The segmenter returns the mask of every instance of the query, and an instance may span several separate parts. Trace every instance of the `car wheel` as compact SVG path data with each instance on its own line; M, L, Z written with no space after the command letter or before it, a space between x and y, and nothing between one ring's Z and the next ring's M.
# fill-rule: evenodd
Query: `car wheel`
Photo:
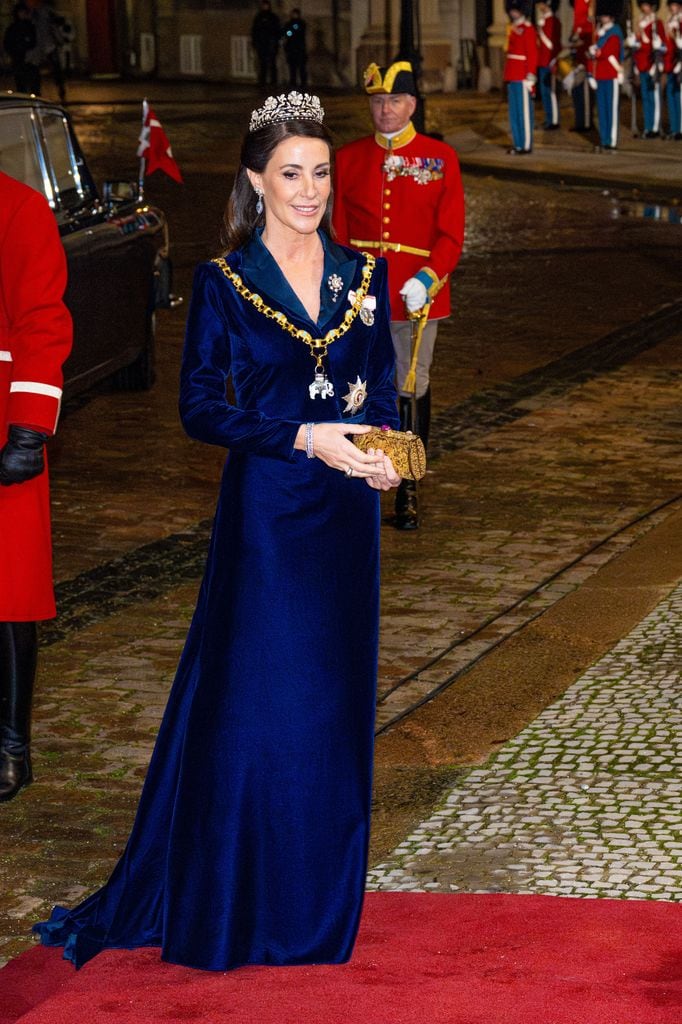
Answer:
M145 348L133 362L117 371L112 377L112 384L116 390L141 391L149 390L153 385L156 379L155 362L155 340L156 318L155 311L151 310L148 314L146 334L146 343Z

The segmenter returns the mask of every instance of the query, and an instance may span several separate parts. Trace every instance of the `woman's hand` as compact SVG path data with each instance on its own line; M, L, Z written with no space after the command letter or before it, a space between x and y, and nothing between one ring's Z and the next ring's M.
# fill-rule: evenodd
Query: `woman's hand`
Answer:
M376 450L370 448L367 454L375 454L383 459L383 474L368 477L366 481L369 486L375 489L382 490L388 490L399 485L401 478L395 470L389 457L383 453L380 449Z
M313 454L331 468L338 470L349 476L367 479L380 480L386 477L386 461L382 453L366 453L359 450L346 435L365 433L371 429L368 425L333 422L320 422L313 425ZM302 424L296 436L294 448L300 450L306 450L306 425ZM384 489L394 485L389 483Z

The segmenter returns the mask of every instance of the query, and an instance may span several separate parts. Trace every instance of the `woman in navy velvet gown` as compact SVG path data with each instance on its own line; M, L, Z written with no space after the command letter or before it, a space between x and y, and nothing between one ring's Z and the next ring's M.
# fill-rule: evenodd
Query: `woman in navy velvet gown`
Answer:
M79 966L104 948L161 946L164 961L220 971L247 964L283 965L344 962L352 952L362 905L368 844L379 612L379 492L400 482L389 460L380 452L361 453L348 438L372 425L397 425L385 263L336 244L329 237L331 146L317 98L294 94L269 100L253 115L226 218L226 256L198 267L188 319L180 392L181 419L191 437L228 448L205 577L126 849L107 884L73 911L55 908L50 921L35 926L45 944L65 945L64 955ZM226 401L227 375L231 375L236 404Z

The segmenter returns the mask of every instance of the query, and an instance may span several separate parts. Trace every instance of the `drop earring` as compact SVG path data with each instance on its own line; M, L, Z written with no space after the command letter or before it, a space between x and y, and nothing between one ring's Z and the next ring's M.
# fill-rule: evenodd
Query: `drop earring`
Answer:
M263 199L263 193L260 189L256 189L257 200L256 207L256 213L260 216L263 212L264 208Z

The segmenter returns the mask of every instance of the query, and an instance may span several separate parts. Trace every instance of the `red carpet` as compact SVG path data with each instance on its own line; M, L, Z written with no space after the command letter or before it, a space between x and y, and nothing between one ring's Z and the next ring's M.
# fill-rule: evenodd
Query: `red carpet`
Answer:
M541 896L369 893L354 961L341 967L249 968L227 974L206 973L162 964L156 950L105 952L77 972L61 959L61 950L36 947L13 961L0 972L0 1024L185 1024L198 1021L209 1024L371 1024L682 1024L682 906L663 902L568 899Z

